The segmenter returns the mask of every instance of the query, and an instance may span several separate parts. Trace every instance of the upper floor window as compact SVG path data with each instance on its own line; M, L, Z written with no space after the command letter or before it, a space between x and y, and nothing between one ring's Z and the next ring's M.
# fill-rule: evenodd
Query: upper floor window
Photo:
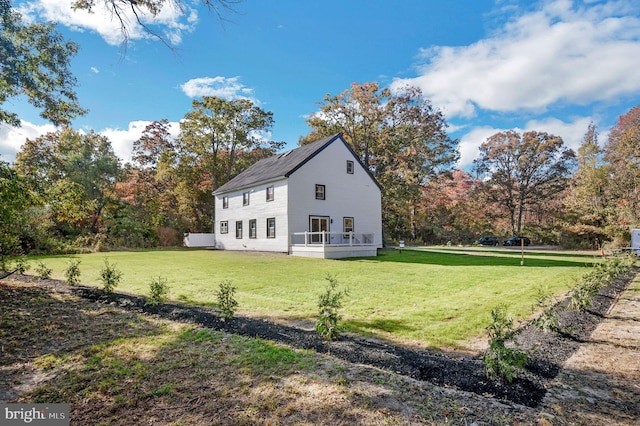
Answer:
M273 201L274 199L274 186L270 186L266 188L266 201Z
M248 191L243 193L243 206L248 206L250 202L250 194Z
M224 209L228 208L229 202L229 197L227 196L223 196L222 201L223 209Z
M346 165L346 170L348 174L353 174L354 172L354 162L350 160L347 160Z
M255 239L257 236L257 223L256 219L252 219L250 220L249 221L249 238Z
M228 221L221 221L220 224L220 233L223 234L227 234L228 232Z
M325 185L316 184L315 187L315 199L320 200L325 200Z

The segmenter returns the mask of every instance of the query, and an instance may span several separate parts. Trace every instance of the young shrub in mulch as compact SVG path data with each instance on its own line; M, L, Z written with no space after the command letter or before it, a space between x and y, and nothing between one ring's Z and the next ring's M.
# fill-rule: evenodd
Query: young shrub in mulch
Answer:
M338 291L337 286L338 282L334 275L327 274L326 279L330 282L324 293L320 295L318 300L319 316L315 325L315 330L324 338L331 340L339 338L338 323L342 318L338 311L342 308L342 300L349 294L348 289Z
M546 333L556 333L561 331L561 329L558 317L552 308L557 302L557 300L549 294L548 290L544 290L541 288L537 288L536 303L532 307L532 311L534 311L538 308L542 309L542 313L533 322L537 327Z
M110 264L108 260L105 257L105 263L104 267L100 270L100 279L103 284L103 289L105 293L112 293L117 286L121 280L122 276L122 272L116 269L115 265Z
M70 285L78 285L80 278L80 271L79 267L80 263L81 263L79 259L73 259L69 261L66 271L65 269L65 274L66 282Z
M216 293L218 303L218 307L224 319L228 320L234 317L238 304L235 297L236 288L232 286L232 283L229 279L220 283L218 291Z
M515 377L518 370L522 370L527 360L527 354L521 351L518 347L515 337L517 331L514 327L513 318L507 313L504 305L500 305L491 311L492 321L487 330L490 341L490 346L483 358L486 365L487 376L491 378L499 378L512 382Z
M150 291L150 296L147 301L148 304L153 306L158 305L163 303L167 300L169 289L168 279L159 276L152 279L149 285Z
M44 262L40 261L37 265L35 269L35 271L40 279L48 279L50 278L52 273L52 269L47 266Z

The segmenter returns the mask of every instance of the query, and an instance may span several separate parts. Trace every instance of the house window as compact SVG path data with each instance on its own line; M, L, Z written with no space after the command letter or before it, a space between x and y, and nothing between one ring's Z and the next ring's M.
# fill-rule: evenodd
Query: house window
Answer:
M350 160L347 160L346 165L346 170L348 174L353 174L354 172L354 162Z
M227 209L229 204L229 198L228 196L224 196L222 199L223 209Z
M220 224L220 233L223 234L227 234L228 232L228 221L221 221Z
M248 206L250 203L250 194L248 191L243 193L243 206Z
M315 199L320 200L325 200L325 185L316 184L315 187Z
M249 238L255 239L257 236L257 223L256 219L251 219L253 220L249 220Z
M236 238L238 239L242 239L242 231L243 225L242 221L236 221Z
M266 201L273 201L274 199L274 186L270 186L266 188Z
M275 238L276 234L276 219L274 218L267 218L267 238Z
M354 230L354 218L352 217L344 217L343 220L343 232L347 233L348 232L353 232Z

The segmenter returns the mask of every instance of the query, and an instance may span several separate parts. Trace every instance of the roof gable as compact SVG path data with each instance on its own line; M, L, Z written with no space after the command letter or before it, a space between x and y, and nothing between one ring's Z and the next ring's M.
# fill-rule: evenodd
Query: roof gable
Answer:
M294 149L259 161L216 190L213 194L218 194L237 190L280 178L287 178L297 170L313 158L320 152L336 140L340 140L348 149L357 161L361 164L357 156L351 148L344 140L340 134L333 135ZM371 174L370 176L379 188L380 186ZM368 174L368 170L363 166L363 167Z

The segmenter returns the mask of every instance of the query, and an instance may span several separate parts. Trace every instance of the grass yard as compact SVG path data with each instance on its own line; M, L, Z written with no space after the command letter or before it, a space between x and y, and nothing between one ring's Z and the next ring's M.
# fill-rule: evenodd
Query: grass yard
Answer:
M115 290L148 295L151 278L159 276L167 278L170 286L170 299L188 303L214 306L216 301L215 292L220 282L230 279L237 290L236 297L239 303L239 314L288 321L309 321L310 327L316 316L318 295L327 287L327 273L337 277L340 288L348 288L350 292L344 303L342 325L348 331L422 346L461 348L484 333L484 329L489 322L491 308L504 303L515 317L521 319L531 315L535 297L540 289L558 296L564 294L597 258L593 255L565 252L526 252L523 267L519 251L504 249L435 247L399 251L383 251L379 257L342 260L308 259L277 254L249 253L183 249L85 254L81 255L44 257L31 260L32 267L40 260L53 270L53 278L63 279L70 258L80 259L81 283L100 287L99 274L106 258L123 273L122 281Z

